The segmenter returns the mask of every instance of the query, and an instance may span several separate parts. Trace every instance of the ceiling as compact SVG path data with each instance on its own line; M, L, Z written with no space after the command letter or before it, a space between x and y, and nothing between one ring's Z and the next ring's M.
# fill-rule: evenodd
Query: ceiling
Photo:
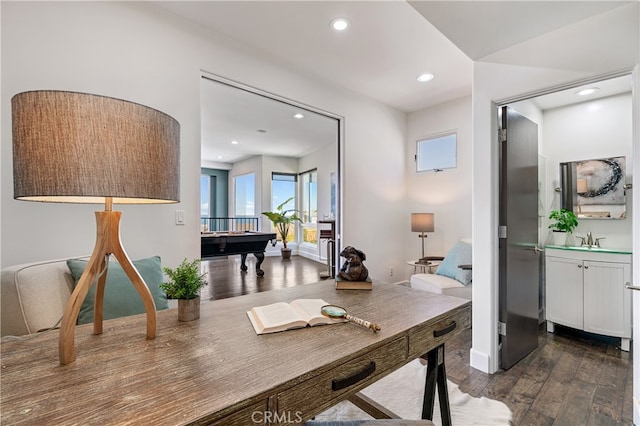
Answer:
M320 114L218 82L203 77L201 84L201 109L203 117L209 117L202 120L202 136L201 159L212 168L212 163L233 163L257 155L296 157L303 157L330 143L336 143L338 135L338 120ZM303 118L295 118L294 114L302 114Z
M345 90L353 91L405 112L416 111L471 94L473 61L480 61L578 71L595 75L626 67L639 61L638 2L634 1L371 1L263 1L154 1L155 5L195 22L211 31L223 34L274 58L276 62ZM347 17L352 24L346 32L338 33L330 28L330 21L336 17ZM415 78L426 71L436 76L431 82L419 83ZM203 129L210 128L209 117L203 114ZM247 105L243 105L240 114L246 114ZM256 131L254 124L249 131ZM209 103L203 99L203 107Z
M536 97L530 100L542 111L582 102L592 101L598 99L625 93L630 93L632 89L632 80L630 75L618 77L579 86L549 94ZM595 88L596 90L593 94L583 95L583 96L576 94L580 91L588 88Z

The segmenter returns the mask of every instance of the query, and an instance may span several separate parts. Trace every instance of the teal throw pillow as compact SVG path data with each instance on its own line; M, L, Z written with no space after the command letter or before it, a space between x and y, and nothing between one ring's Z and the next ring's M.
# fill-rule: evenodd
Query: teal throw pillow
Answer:
M103 316L104 320L145 313L145 309L141 297L131 281L117 262L111 260L108 265L103 308ZM158 287L164 279L159 256L149 258L137 260L132 262L146 283L153 297L157 310L169 309L166 294ZM96 282L91 287L81 307L78 319L78 324L93 323ZM88 263L86 260L71 259L66 261L76 284L79 280Z
M460 282L465 286L471 283L472 277L472 270L464 270L458 267L460 265L468 265L472 264L472 247L469 243L458 241L448 253L436 271L436 274L449 277Z

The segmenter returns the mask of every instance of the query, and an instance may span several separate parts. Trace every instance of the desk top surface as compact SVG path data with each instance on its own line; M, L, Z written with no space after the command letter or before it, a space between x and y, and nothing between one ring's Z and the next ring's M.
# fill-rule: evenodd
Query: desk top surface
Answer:
M177 311L173 309L158 312L157 337L153 340L145 340L145 314L105 321L103 335L92 335L92 324L77 327L75 337L77 360L69 365L60 367L58 359L58 330L41 333L18 341L3 340L1 347L2 367L0 378L2 386L0 419L4 425L22 421L28 424L184 424L237 410L266 398L278 390L292 387L315 374L329 370L345 360L387 343L426 322L433 321L454 310L469 308L467 300L415 290L401 285L376 284L371 292L347 292L335 290L333 280L203 303L199 320L183 323L177 321ZM283 301L288 302L298 298L318 298L346 307L350 313L379 324L382 329L377 334L357 325L346 323L300 329L265 335L256 335L245 312L252 307Z

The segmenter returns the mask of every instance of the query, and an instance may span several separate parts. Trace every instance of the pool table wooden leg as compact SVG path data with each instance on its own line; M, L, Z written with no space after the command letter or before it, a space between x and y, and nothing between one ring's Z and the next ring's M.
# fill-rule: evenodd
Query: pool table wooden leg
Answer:
M247 255L246 253L242 253L241 256L241 269L244 273L245 272L249 269L248 268L246 265L246 261Z
M258 253L254 253L254 257L255 256L257 260L256 265L256 274L261 277L264 276L264 272L260 267L264 260L265 256L264 252L260 252Z

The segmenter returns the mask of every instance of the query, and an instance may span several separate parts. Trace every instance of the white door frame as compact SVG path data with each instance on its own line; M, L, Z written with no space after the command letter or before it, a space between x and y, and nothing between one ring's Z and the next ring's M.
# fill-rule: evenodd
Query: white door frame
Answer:
M632 157L633 161L632 176L632 187L631 191L632 197L632 245L633 249L632 260L632 277L632 282L634 286L640 286L640 281L633 270L640 267L640 65L636 65L632 74L633 87L632 92ZM640 338L636 338L636 332L640 334L640 291L633 291L632 302L633 319L632 324L633 354L640 354ZM633 421L635 425L640 425L640 362L633 361Z

